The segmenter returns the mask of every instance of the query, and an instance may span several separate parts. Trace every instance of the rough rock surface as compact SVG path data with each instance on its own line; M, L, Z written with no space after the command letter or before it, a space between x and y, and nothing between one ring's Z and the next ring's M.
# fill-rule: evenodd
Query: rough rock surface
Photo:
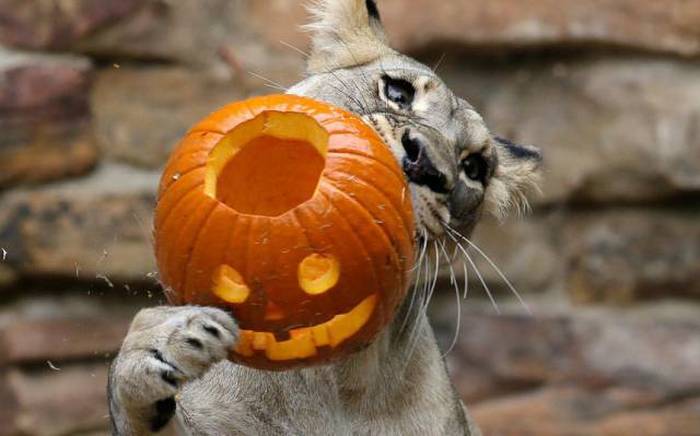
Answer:
M21 182L40 182L83 173L90 169L97 161L97 150L91 132L88 99L92 69L90 61L84 58L21 53L0 49L0 124L3 134L0 140L0 189Z
M56 275L88 280L118 278L144 281L155 269L150 236L151 220L159 174L140 171L117 165L105 165L87 179L57 184L45 188L27 189L0 196L0 247L6 248L6 262L24 274L39 275Z
M571 218L566 227L565 235L568 266L567 287L575 300L581 302L604 301L616 303L628 303L645 299L674 296L684 296L697 297L700 293L700 284L697 279L700 275L700 215L692 209L673 213L657 209L647 210L628 210L603 213L584 213Z
M694 435L700 433L700 368L694 362L700 354L700 307L696 305L668 304L620 311L595 309L562 309L547 305L533 304L534 317L507 310L505 315L489 314L472 302L469 310L462 313L460 335L454 348L447 356L448 366L459 391L486 434L509 435ZM454 324L454 314L442 302L434 306L432 314L441 343L449 345L453 333L449 324ZM638 429L634 427L637 419L646 424Z
M208 0L205 6L198 0L179 0L175 2L156 0L78 0L67 3L59 0L44 0L28 2L23 0L0 0L0 38L6 45L34 49L65 50L112 58L168 60L202 64L212 62L221 45L237 40L240 3L226 0Z
M459 45L480 51L497 48L517 48L551 46L621 47L634 50L668 53L684 56L698 56L700 51L700 7L697 0L674 0L663 2L651 0L597 0L582 2L571 0L495 0L484 2L414 0L408 8L405 0L382 0L379 6L392 43L399 49L411 51L446 45ZM307 39L288 24L291 19L301 24L306 18L301 3L277 0L265 3L253 2L251 15L260 33L274 44L282 40L304 47Z
M534 392L486 402L472 408L473 417L480 423L483 434L505 436L592 436L625 436L629 435L650 436L694 436L700 432L700 399L674 401L656 408L644 408L644 404L639 404L635 393L622 389L584 389L567 386L548 388Z
M87 37L104 27L109 26L135 12L145 2L138 0L121 0L117 2L108 0L75 0L69 3L56 0L39 0L35 1L15 0L0 0L0 38L5 45L35 49L45 48L52 49L67 49L75 42Z
M700 337L699 278L700 250L700 0L495 0L484 2L457 0L381 0L379 4L391 41L437 69L450 86L473 103L496 134L542 147L545 157L544 196L533 199L534 215L497 224L486 219L472 237L522 294L535 315L525 316L500 275L474 250L470 251L504 315L496 314L472 270L466 310L458 311L447 273L435 294L432 313L440 344L449 347L460 315L460 334L447 359L457 389L487 435L700 436ZM256 93L278 92L301 78L309 38L296 27L308 17L300 0L0 0L0 45L11 48L0 51L0 321L0 436L106 435L105 355L115 352L128 322L138 308L162 303L154 275L150 220L160 168L169 150L193 121L229 101Z
M27 370L11 369L0 375L0 400L3 406L0 411L0 435L5 436L28 435L37 435L56 436L106 428L108 424L108 414L105 396L105 388L107 381L107 366L104 362L91 364L63 365L50 368L47 363L40 369Z
M498 62L485 64L468 63L451 65L449 59L457 55L449 55L441 69L447 81L479 108L493 132L519 142L533 144L542 148L545 157L543 195L538 201L551 204L560 202L601 203L654 201L700 190L700 94L700 65L696 62L653 60L637 58L563 60L528 63L516 67L504 66Z
M206 73L199 73L176 67L128 68L110 69L99 74L91 97L97 135L100 147L106 158L156 169L164 165L172 148L197 121L225 104L243 98L242 92L229 82L208 78Z
M442 42L456 43L471 46L483 46L506 45L510 46L585 45L619 46L691 56L700 54L700 4L696 1L673 0L662 2L651 0L593 0L582 2L571 0L498 0L486 2L466 2L458 0L435 2L428 0L412 1L409 9L402 0L383 0L381 6L391 35L401 47L419 47Z

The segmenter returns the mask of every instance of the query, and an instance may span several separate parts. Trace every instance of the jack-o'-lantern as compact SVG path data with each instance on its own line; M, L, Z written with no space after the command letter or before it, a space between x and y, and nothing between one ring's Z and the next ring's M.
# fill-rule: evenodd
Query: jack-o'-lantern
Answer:
M164 171L159 190L155 221L155 245L160 276L172 304L194 304L220 307L231 312L241 327L240 339L230 356L232 360L258 368L283 369L326 362L367 346L381 328L390 321L407 288L414 248L412 208L404 177L391 152L370 126L349 112L309 99L286 94L254 98L227 106L198 123L176 147Z

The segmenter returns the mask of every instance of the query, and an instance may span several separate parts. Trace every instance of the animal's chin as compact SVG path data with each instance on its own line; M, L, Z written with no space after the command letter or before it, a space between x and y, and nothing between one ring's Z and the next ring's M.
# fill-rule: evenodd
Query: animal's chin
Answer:
M413 209L418 209L415 214L416 218L417 238L420 241L426 240L430 241L435 240L446 240L464 237L470 237L473 232L478 220L476 213L469 215L467 219L458 220L451 217L447 208L442 212L443 218L437 217L430 208L415 208Z
M421 239L425 239L430 240L443 238L446 234L446 230L443 224L450 221L450 215L447 207L442 205L437 201L432 199L424 192L422 188L411 186L413 194L412 198L416 222L417 236Z

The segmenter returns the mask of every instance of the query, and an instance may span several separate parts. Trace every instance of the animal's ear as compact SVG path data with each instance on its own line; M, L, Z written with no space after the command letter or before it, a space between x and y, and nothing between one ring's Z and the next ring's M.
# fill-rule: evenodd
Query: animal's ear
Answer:
M542 155L537 147L516 144L510 141L495 136L492 141L495 146L497 157L497 164L486 193L485 202L487 210L499 218L503 218L514 208L518 212L522 212L530 208L527 199L527 194L532 191L540 191Z
M313 74L340 68L346 68L371 62L385 55L393 52L388 45L381 22L376 0L314 0L309 4L308 8L313 17L313 21L304 28L312 33L311 53L308 62L308 71Z

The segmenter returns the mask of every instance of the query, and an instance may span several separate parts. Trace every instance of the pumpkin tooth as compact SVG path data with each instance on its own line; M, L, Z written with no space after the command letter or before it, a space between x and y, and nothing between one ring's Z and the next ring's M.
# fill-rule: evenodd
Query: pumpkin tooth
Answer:
M337 315L328 322L311 327L294 329L290 331L290 339L283 341L277 341L273 334L268 332L258 332L244 331L235 351L247 357L253 354L253 350L264 351L267 358L273 361L291 360L308 358L317 354L317 347L328 346L335 347L354 335L367 323L376 305L377 297L375 293L364 300L348 313Z
M317 354L317 350L310 333L308 332L286 341L268 343L265 353L267 358L274 361L280 361L298 359L304 359Z
M254 351L252 348L252 344L253 332L246 330L241 330L239 335L239 339L234 349L235 352L243 356L249 357L254 355Z
M311 331L314 342L317 346L326 346L330 344L330 336L328 331L328 327L325 323L321 325L312 327Z
M356 307L346 314L338 315L327 323L327 327L329 335L329 339L331 346L335 347L358 332L368 321L376 305L377 296L375 294L365 299Z
M263 351L267 349L268 345L273 343L276 341L273 334L268 332L253 332L253 339L252 348L259 351Z

